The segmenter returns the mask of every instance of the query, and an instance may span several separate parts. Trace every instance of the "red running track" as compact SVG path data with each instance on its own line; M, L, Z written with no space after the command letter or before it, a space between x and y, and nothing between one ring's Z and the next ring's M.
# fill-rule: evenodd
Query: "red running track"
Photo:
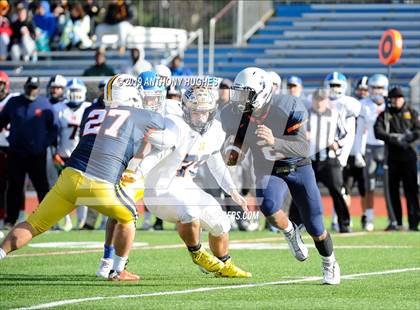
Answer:
M376 216L386 216L387 214L386 209L385 200L383 195L376 195L374 201L374 212ZM353 196L351 202L350 214L353 216L361 216L360 197L358 196ZM27 213L31 213L38 206L38 201L35 195L27 195L25 208ZM333 205L332 200L330 196L323 196L324 214L327 215L331 215ZM405 198L402 198L403 208L403 214L406 215L406 207ZM141 213L143 209L141 205L138 208ZM249 204L251 205L253 200L251 197Z

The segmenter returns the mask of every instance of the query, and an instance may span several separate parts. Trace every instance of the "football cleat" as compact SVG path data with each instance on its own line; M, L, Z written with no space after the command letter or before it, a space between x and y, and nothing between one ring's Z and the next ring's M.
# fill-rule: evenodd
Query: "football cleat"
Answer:
M336 285L340 284L340 268L337 261L335 261L331 263L329 262L323 262L322 265L322 269L323 277L322 284Z
M108 279L110 281L136 281L140 280L140 276L131 273L125 269L124 271L118 272L114 270L111 270L109 274Z
M113 259L110 258L106 259L102 258L100 264L99 268L96 273L96 276L106 278L108 278L109 275L113 265Z
M71 222L66 222L63 227L63 230L66 232L68 232L72 230L73 226Z
M140 230L145 231L151 230L153 227L150 221L145 220L142 224L140 228Z
M222 262L217 258L209 253L202 247L200 249L196 251L190 252L190 254L194 263L200 266L209 272L215 272L219 271L224 267L224 263Z
M366 231L371 232L374 230L374 224L371 222L367 222L365 228Z
M308 250L303 241L299 229L295 223L291 223L293 224L293 229L291 232L287 233L284 232L284 235L288 243L290 250L292 254L297 260L302 261L306 260L308 257Z
M252 277L252 273L243 270L238 267L232 262L231 258L224 262L224 267L219 271L215 273L216 277L220 277L239 278L248 278Z

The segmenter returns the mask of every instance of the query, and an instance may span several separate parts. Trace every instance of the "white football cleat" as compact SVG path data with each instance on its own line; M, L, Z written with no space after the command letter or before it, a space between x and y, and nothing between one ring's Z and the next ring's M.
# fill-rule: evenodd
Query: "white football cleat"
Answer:
M303 241L298 227L295 223L291 223L293 224L293 229L294 230L289 233L285 233L284 231L284 235L288 243L290 250L291 251L293 256L299 261L303 261L307 259L308 257L308 250Z
M374 224L371 222L367 222L365 228L365 229L367 232L371 232L374 231Z
M71 222L66 222L63 227L63 230L66 232L68 232L72 230L73 226Z
M322 265L322 269L323 277L322 284L336 285L340 284L340 268L337 261L335 261L331 263L327 262L323 262Z
M98 277L102 277L108 279L108 277L113 266L113 259L110 258L106 259L102 258L100 264L99 268L96 273L97 278Z

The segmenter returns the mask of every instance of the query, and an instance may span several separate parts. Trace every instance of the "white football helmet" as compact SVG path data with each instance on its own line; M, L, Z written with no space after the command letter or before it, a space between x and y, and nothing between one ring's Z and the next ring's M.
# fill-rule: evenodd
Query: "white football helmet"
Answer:
M173 75L172 74L170 70L166 65L160 64L155 66L155 70L156 74L160 76L160 77L169 78Z
M67 90L66 92L67 101L67 105L73 108L74 108L81 105L82 103L86 101L86 97L87 89L85 83L81 80L76 78L72 78L74 79L69 80L66 86Z
M328 74L324 80L324 88L328 89L330 94L330 99L334 100L339 98L345 95L346 94L347 86L347 80L344 74L343 74L339 72L335 72Z
M249 112L261 108L271 100L272 96L272 80L269 74L265 71L256 67L249 67L239 72L236 77L231 88L230 95L230 100L240 111Z
M368 84L370 97L375 103L380 104L384 103L385 102L385 98L388 94L388 89L389 83L388 79L385 75L381 74L375 74L368 79Z
M120 106L130 106L136 108L142 108L142 103L138 87L137 79L129 74L117 74L107 81L104 88L104 101L105 105L113 108Z
M217 108L217 101L215 93L212 89L205 87L189 87L185 92L182 97L182 107L184 114L184 119L190 126L194 130L202 134L209 128L216 114Z

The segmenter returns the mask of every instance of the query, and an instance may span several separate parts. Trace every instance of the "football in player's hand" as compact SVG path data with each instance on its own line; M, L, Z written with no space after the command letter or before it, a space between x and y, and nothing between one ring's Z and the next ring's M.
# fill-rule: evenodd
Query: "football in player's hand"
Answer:
M243 160L245 156L244 152L238 147L234 145L234 136L229 136L226 140L223 146L222 151L223 156L225 161L228 166L234 166L240 164Z

